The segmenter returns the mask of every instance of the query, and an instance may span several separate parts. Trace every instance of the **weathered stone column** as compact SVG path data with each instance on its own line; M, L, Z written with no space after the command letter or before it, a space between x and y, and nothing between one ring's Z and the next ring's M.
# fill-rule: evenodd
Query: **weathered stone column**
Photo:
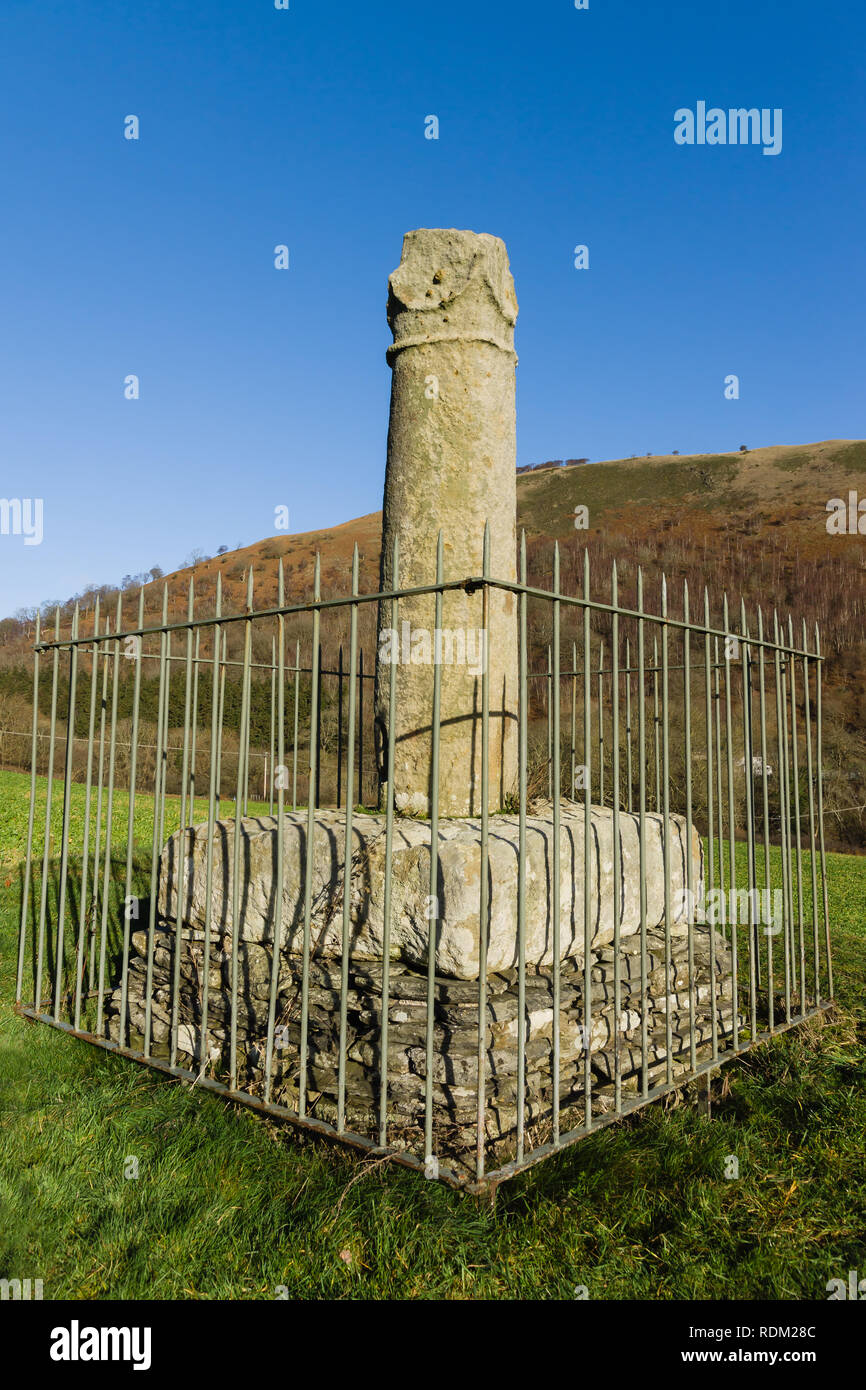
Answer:
M490 523L490 576L507 580L516 579L515 327L517 304L504 243L494 236L467 231L418 229L405 235L401 262L389 281L388 321L395 339L386 356L393 371L383 516L382 587L391 588L393 537L399 536L399 588L434 582L438 531L443 534L445 580L481 575L485 521ZM434 662L438 653L442 663L439 810L442 815L478 815L481 808L481 669L486 658L490 673L490 751L489 810L498 811L516 783L518 675L516 600L512 594L490 590L487 651L482 640L482 596L458 591L444 595L442 632L437 642L433 596L401 600L398 629L389 640L390 604L380 606L376 704L378 731L387 720L389 671L397 678L394 796L398 811L429 816Z

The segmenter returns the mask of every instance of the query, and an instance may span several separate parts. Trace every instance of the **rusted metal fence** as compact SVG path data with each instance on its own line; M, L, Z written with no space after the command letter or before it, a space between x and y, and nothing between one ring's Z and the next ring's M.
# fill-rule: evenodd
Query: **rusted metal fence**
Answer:
M675 595L662 576L651 605L639 570L624 602L615 565L603 592L591 592L588 554L581 593L562 592L556 547L548 587L528 584L524 546L516 582L483 574L444 579L440 537L436 572L425 587L359 594L357 553L349 594L321 598L318 561L312 599L287 602L281 568L277 604L255 610L252 573L243 612L196 615L192 585L185 616L152 622L117 611L112 624L96 613L91 631L37 632L34 661L30 804L17 971L19 1012L201 1087L474 1192L490 1186L828 1007L833 999L821 768L822 664L819 636L774 613L714 612L706 590L695 606L685 586ZM481 806L466 828L478 874L476 970L458 979L440 969L443 832L437 809L443 664L431 672L431 821L414 822L427 878L426 955L401 951L405 893L395 908L394 864L407 827L393 799L396 681L380 661L388 712L378 757L373 750L372 662L364 669L358 627L386 611L396 632L404 597L432 595L437 632L453 590L477 596L479 627L486 635L490 592L514 594L519 632L518 777L498 816ZM513 958L488 969L495 882L490 855L504 835L514 850ZM486 663L477 680L482 786L488 784L491 695ZM263 843L270 868L258 937L250 926L254 849ZM354 945L380 888L380 959ZM534 843L550 862L545 902L532 897ZM323 897L319 860L323 839L333 846L334 882ZM348 654L327 629L348 619ZM541 910L543 949L526 955ZM374 841L379 885L367 883Z

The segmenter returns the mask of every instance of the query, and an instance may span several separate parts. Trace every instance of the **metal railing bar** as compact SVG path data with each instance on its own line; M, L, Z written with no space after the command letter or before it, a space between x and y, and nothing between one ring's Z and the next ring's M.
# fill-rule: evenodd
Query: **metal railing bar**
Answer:
M553 613L552 671L552 780L553 800L552 813L553 831L551 905L552 916L553 988L552 1046L551 1051L553 1136L554 1146L558 1142L560 1101L560 1066L561 1046L560 1023L561 985L561 898L562 894L560 826L561 772L560 762L561 750L560 725L561 714L560 651L560 609L558 600L554 598ZM555 542L553 564L554 593L558 593L560 586L560 558L559 543Z
M93 901L91 909L91 932L87 950L88 960L88 990L93 991L96 968L96 943L100 885L99 874L105 760L105 740L108 702L108 683L110 650L106 647L102 660L102 685L100 709L99 751L97 773L96 833L94 847L92 876L93 884ZM110 618L106 622L106 631L110 631Z
M479 909L479 949L477 1071L476 1146L476 1180L483 1179L485 1167L486 1062L487 1054L487 971L489 931L489 733L490 685L489 662L485 660L482 672L481 821L479 855L480 898ZM484 651L489 651L490 588L486 585L482 592L482 624ZM482 565L485 576L489 574L490 554L490 527L487 521L484 528ZM392 708L390 715L389 740L389 790L393 773L392 730L395 712ZM558 1021L554 1020L554 1055L558 1039ZM396 631L395 610L392 603L391 626ZM558 624L554 618L555 642L558 651ZM558 1106L555 1101L554 1128L558 1123ZM396 538L393 574L396 579ZM392 693L395 684L392 666ZM555 918L554 933L555 937L558 923ZM389 811L393 799L389 795Z
M783 916L785 1014L786 1022L791 1020L791 977L789 899L788 884L788 861L786 848L787 820L786 760L784 747L783 718L783 693L781 672L778 651L774 654L775 674L777 749L779 771L778 780L781 823ZM774 612L774 632L778 632L778 616Z
M614 1104L617 1114L622 1112L622 1060L621 1037L622 1032L621 963L621 923L624 886L622 880L620 825L620 729L619 718L620 696L619 671L619 616L615 611L612 620L611 647L612 735L612 786L613 889L614 933L613 945L614 955ZM615 558L611 568L611 603L615 608L618 598L618 572Z
M823 774L823 764L822 681L822 669L819 663L816 668L816 730L817 764L818 817L822 893L828 993L831 1000L834 994L832 956L830 947L829 926L829 907L824 826ZM817 621L815 627L815 640L816 650L820 653L820 636ZM820 996L816 991L816 1003L820 1001Z
M736 859L734 829L736 822L732 720L731 638L736 635L731 632L729 619L728 596L723 592L723 618L725 633L724 657L725 665L725 740L729 826L729 860L731 902L736 902ZM733 1013L732 1043L734 1052L739 1051L739 1016L738 939L736 914L732 913L730 928L732 1009Z
M671 949L671 869L670 773L669 738L669 679L668 668L669 632L666 624L662 629L662 718L663 846L665 925L664 939L665 951L665 1057L667 1083L672 1082L672 1031L671 1000L673 992ZM667 616L667 578L662 574L662 586L661 601L663 614ZM686 856L690 856L690 845L686 845Z
M276 785L277 829L275 904L272 953L267 1022L264 1099L270 1103L273 1074L273 1061L275 1041L276 1007L281 966L284 871L284 819L283 815L285 784L285 621L281 616L278 620L278 635L273 648L275 686L273 690L277 702L276 721L276 749L274 745L274 722L272 716L271 735L271 770L270 779L271 807L273 807L273 792ZM278 592L281 603L284 595L284 565L280 558L278 576ZM275 750L279 772L274 766Z
M646 700L642 697L638 700L639 852L640 969L641 993L641 1089L644 1100L648 1097L649 1084L648 1063L648 1021L647 998L648 980L647 957L647 894L646 871ZM637 631L639 692L644 690L645 634L643 620L639 618ZM642 568L637 569L637 600L639 613L643 605L643 579Z
M769 821L769 785L765 676L765 650L760 646L759 657L760 735L761 739L762 779L764 871L763 877L764 889L769 896L771 888ZM773 935L770 931L766 934L767 950L768 1008L769 1027L773 1029L775 1008L774 983ZM759 606L758 611L758 631L759 637L763 635L763 613Z
M346 790L341 947L337 1117L337 1130L342 1133L345 1128L346 1057L347 1050L349 967L351 908L352 841L355 794L355 748L357 716L357 697L355 679L358 657L358 610L356 604L351 611L346 776ZM353 548L352 575L352 592L358 592L359 567L358 544Z
M683 646L684 752L685 774L685 851L687 920L688 988L690 1019L690 1066L696 1066L696 1044L694 1022L696 1011L695 962L694 953L694 916L691 905L694 901L694 879L691 838L692 834L692 772L691 697L691 668L690 629L685 628L682 635ZM683 613L685 621L689 621L689 594L688 581L683 582ZM711 979L715 977L715 957L711 951Z
M434 1172L438 1170L438 1160L433 1147L434 1015L436 959L439 918L438 856L440 765L441 675L441 663L435 663L434 670L431 727L430 812L430 861L428 907L427 975L426 1008L424 1138L425 1171ZM436 570L437 586L435 594L435 629L442 628L443 590L439 585L443 576L443 536L440 529L437 537Z
M752 734L752 687L750 673L751 656L749 643L743 640L741 647L743 738L743 755L746 829L747 835L748 919L748 974L750 1013L750 1030L753 1037L757 1031L757 972L756 963L758 922L755 910L756 872L754 833L753 790L753 775L749 775L749 771L754 769ZM741 599L740 623L742 631L748 633L745 604Z
M151 1055L152 1029L153 973L160 846L162 842L161 833L161 791L163 780L162 740L168 689L167 676L167 634L163 634L161 641L162 650L161 654L158 717L159 744L155 761L153 823L147 939L147 964L144 1037L143 1050L146 1059ZM178 900L178 924L182 921L181 900ZM167 585L164 589L164 607L167 607Z
M212 886L213 876L214 838L219 780L209 776L205 882L206 888L199 1052L200 1072L204 1072L209 1060L208 1029L210 963L210 953L213 918ZM211 707L213 714L211 722L210 767L219 766L222 734L222 707L220 698L222 630L219 625L221 614L221 575L218 575L215 602L211 689Z
M797 888L797 908L800 978L800 1009L801 1017L806 1005L806 979L803 892L802 833L800 799L800 778L797 721L796 676L796 663L792 662L790 671L791 721L795 823L795 844ZM793 619L789 613L788 622L789 635L793 638Z
M250 711L250 681L249 662L251 658L252 618L248 617L244 632L244 658L234 824L233 833L232 930L229 1076L231 1089L236 1089L238 1056L237 1039L239 972L239 950L241 915L241 857L242 821L247 781L246 752ZM247 599L248 613L252 613L254 574L251 566L248 576Z
M186 868L187 810L187 795L190 764L190 715L195 729L195 714L192 708L192 691L193 631L190 627L187 633L185 661L183 743L181 781L180 827L178 833L177 896L177 917L172 978L170 1037L170 1061L176 1064L179 1026L182 936L184 889ZM188 593L188 613L191 618L194 613L194 578L191 576ZM194 775L189 787L189 797L190 818L193 818L194 798ZM194 635L198 648L199 629ZM209 941L206 945L205 956L209 955ZM163 786L163 806L166 790Z
M141 662L138 658L140 652L136 649L134 660L134 681L129 780L125 890L124 904L122 977L121 984L121 1005L119 1025L119 1040L121 1044L128 1036L128 980L130 945L130 923L133 910L134 822L136 786L137 748L139 717ZM143 619L143 608L144 596L142 591L139 600L139 624Z
M315 809L313 790L316 782L318 750L313 712L317 707L319 670L320 611L316 608L313 612L312 628L311 666L312 670L310 735L309 748L309 770L304 888L304 915L302 957L301 1013L299 1064L299 1096L298 1101L299 1117L304 1118L306 1113L308 1060L307 1056L309 1021L309 981L311 934L312 886L314 855ZM314 596L319 597L321 579L320 558L317 553L314 574Z
M397 683L395 667L391 664L389 674L388 721L387 732L386 777L387 792L385 844L385 878L383 908L383 963L381 1016L379 1120L379 1143L384 1148L387 1143L388 1062L390 991L390 951L391 947L392 885L395 744ZM399 579L399 536L395 531L392 553L392 576L396 585ZM390 617L392 631L397 627L399 600L395 597L391 599Z
M16 978L16 1002L20 1002L22 997L28 914L32 867L32 855L36 798L37 732L39 676L39 656L37 652L34 657L32 737L31 752L31 781L24 879L22 891L22 903L19 933L19 945ZM37 612L36 625L36 634L38 639L40 618Z
M89 866L89 850L91 815L93 743L95 731L96 709L96 698L98 682L98 666L97 649L94 643L94 659L91 672L86 785L85 800L85 817L82 850L80 891L78 910L79 921L75 957L74 1019L76 1026L80 1025L84 946L86 925ZM98 595L94 608L94 635L98 634L99 624L99 600Z
M269 607L251 612L224 615L221 620L223 625L255 619L264 619L348 607L354 603L377 604L393 598L394 590L383 590L357 596L343 595L327 599L315 598L298 604ZM398 599L461 590L471 593L485 586L549 601L553 598L552 591L518 582L480 576L468 576L461 579L403 588L396 593ZM188 619L165 625L144 626L143 618L139 625L119 634L121 641L130 636L144 637L158 634L163 631L182 631L191 625ZM617 610L621 618L641 619L661 626L666 620L670 628L683 628L683 620L672 618L664 619L661 615L620 606ZM611 604L581 596L559 593L560 603L601 613L612 614ZM765 638L766 648L795 656L807 655L818 662L827 659L819 652L805 652ZM90 642L90 638L59 638L38 644L41 651ZM738 635L745 641L745 635L710 627L710 634L720 637ZM193 626L201 627L210 626L213 618L201 617L194 620ZM691 623L691 631L704 632L704 626L699 623Z
M111 853L113 822L113 809L116 765L115 761L120 651L120 640L115 637L112 667L112 695L109 741L108 782L106 813L105 848L103 875L103 893L100 935L100 946L96 1029L101 1030L103 1023L105 976L108 936L108 922L111 879ZM122 601L119 595L115 627L120 627Z
M584 716L583 727L585 774L584 799L584 887L583 895L584 919L583 1005L584 1021L583 1045L584 1049L584 1097L585 1119L588 1128L592 1122L592 1081L591 1058L592 1014L591 995L592 939L591 896L592 870L591 767L592 760L591 743L591 664L590 659L591 641L589 597L590 593L590 573L589 552L585 548L583 573L584 593L588 605L584 607L583 642L584 692ZM523 1156L518 1151L518 1161Z
M61 836L61 858L55 962L54 1012L59 1018L61 994L64 981L66 900L68 872L72 755L72 745L68 741L66 751ZM70 651L70 663L67 728L73 726L76 703L76 693L78 650L75 645ZM73 621L73 631L77 637L79 623L79 609L76 603Z
M706 754L707 769L706 786L708 830L708 865L707 876L711 893L715 888L714 793L713 750L713 693L711 677L711 644L710 633L706 630L704 642L705 691ZM709 951L711 966L710 985L711 1035L712 1057L714 1061L718 1058L718 1008L715 964L716 958L715 917L712 913L709 925ZM707 620L709 615L709 595L706 585L704 591L704 610Z
M809 659L804 656L804 699L807 765L807 781L809 794L810 864L812 895L813 955L813 990L816 1004L820 999L819 939L818 934L818 900L816 850L815 790L814 779L812 725L810 703ZM803 621L805 637L805 618Z

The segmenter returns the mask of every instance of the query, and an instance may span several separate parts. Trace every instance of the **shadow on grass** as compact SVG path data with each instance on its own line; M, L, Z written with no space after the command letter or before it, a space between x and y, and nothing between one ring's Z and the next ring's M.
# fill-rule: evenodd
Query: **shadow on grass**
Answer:
M89 875L83 920L81 911L82 885L80 873L66 872L65 892L61 899L62 865L57 857L33 866L29 888L26 919L25 956L21 996L23 1003L54 1015L55 1001L59 1002L58 1020L73 1024L77 989L81 989L82 1027L88 1030L95 1021L96 994L101 975L108 990L119 977L122 966L126 900L126 857L111 856L107 876L98 874L94 892L93 876ZM148 911L149 867L141 861L133 861L130 897L136 899L139 918ZM24 904L25 873L24 864L18 864L18 919L20 923ZM58 959L60 963L60 989L57 993ZM128 927L135 930L135 919L131 918ZM57 956L62 931L62 951Z

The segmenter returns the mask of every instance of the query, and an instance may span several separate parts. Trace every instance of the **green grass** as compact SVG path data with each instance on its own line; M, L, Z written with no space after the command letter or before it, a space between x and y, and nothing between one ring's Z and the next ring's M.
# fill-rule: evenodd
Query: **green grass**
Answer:
M832 462L840 468L844 468L852 472L866 472L866 441L855 441L846 445L832 456Z
M26 848L30 799L30 776L0 768L0 870L16 866L22 859ZM134 843L150 854L153 832L153 795L138 792L134 804ZM125 853L128 837L129 794L119 788L114 794L112 816L112 854ZM71 791L69 814L69 843L82 846L86 806L86 786L82 783L73 783ZM34 815L34 857L41 856L44 846L47 778L39 776L36 783L36 807ZM51 850L60 853L63 811L63 780L55 778L52 792L51 815ZM180 797L166 796L164 832L166 837L174 832L180 825ZM196 798L190 823L207 820L208 798ZM94 786L91 796L91 852L94 845L97 794ZM247 808L251 815L268 813L268 803L250 800ZM103 836L107 815L107 790L103 791L101 820ZM223 814L233 814L233 801L228 803L223 798Z
M783 1036L723 1071L711 1123L689 1101L648 1107L501 1187L494 1208L405 1173L295 1136L288 1130L15 1015L12 1009L20 883L16 862L27 824L28 779L2 773L0 937L0 1277L43 1278L45 1298L275 1298L279 1285L300 1298L572 1298L579 1284L600 1299L826 1298L825 1283L855 1267L866 1277L866 1007L864 1003L866 859L829 855L830 898L840 1016L835 1022ZM150 846L149 805L141 798L139 839ZM739 1158L739 1179L724 1178L726 1158ZM138 1159L138 1179L124 1177L128 1158Z
M866 442L857 441L845 445L830 456L829 461L834 467L845 470L846 474L866 471ZM776 459L774 465L779 471L788 472L814 470L815 461L811 451L801 448Z
M781 472L797 472L811 466L811 457L805 450L781 456L775 460L774 467Z
M685 456L663 461L625 461L521 475L518 495L519 523L538 534L562 534L563 528L572 526L575 503L586 505L595 522L607 510L620 508L623 496L634 502L653 504L675 499L689 501L698 506L712 506L727 494L737 478L739 465L736 459L723 456Z

